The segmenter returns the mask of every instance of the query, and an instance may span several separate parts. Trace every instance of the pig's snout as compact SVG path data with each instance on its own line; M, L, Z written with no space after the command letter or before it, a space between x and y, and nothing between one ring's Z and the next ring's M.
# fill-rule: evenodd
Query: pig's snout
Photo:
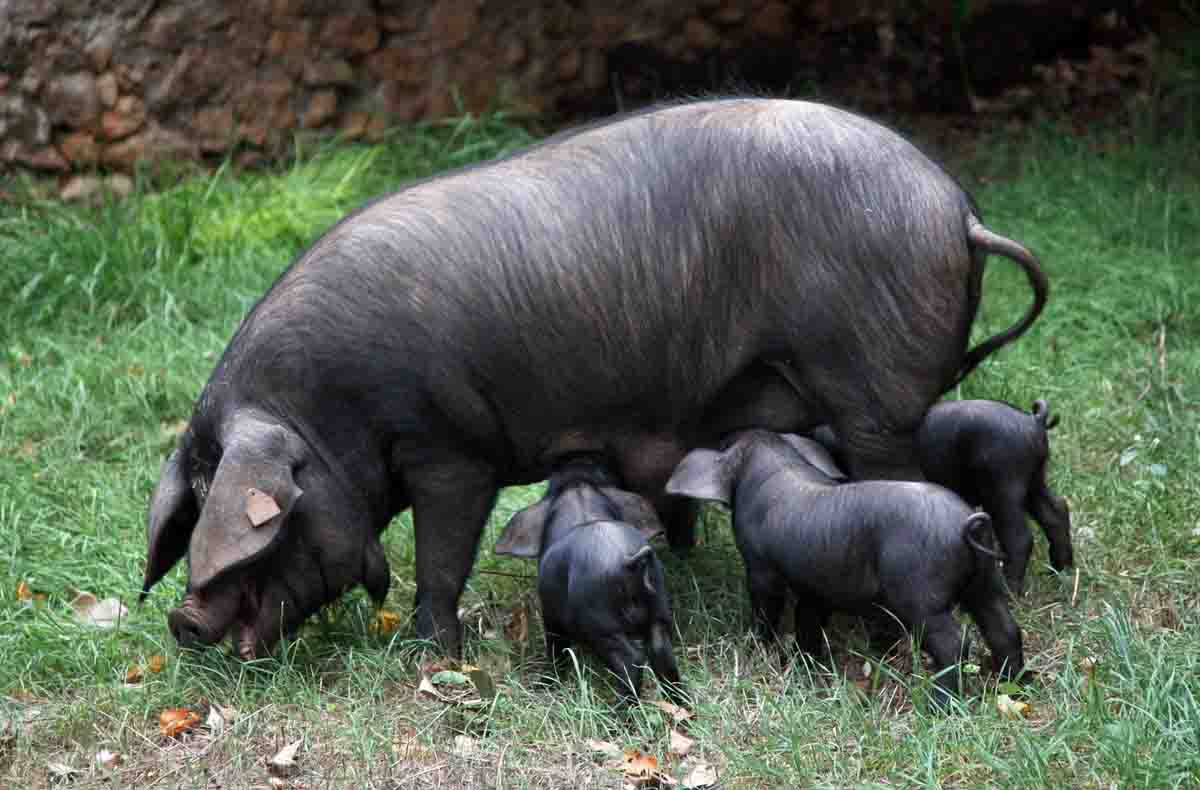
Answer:
M171 633L181 647L197 647L212 644L218 641L223 635L212 628L198 612L192 608L184 606L170 612L168 616L168 623Z

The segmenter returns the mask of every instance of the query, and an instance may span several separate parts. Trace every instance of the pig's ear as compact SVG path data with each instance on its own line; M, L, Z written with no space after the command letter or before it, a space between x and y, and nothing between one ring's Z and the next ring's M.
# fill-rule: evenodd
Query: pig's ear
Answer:
M293 470L306 462L306 446L297 435L282 426L257 420L240 420L227 433L226 446L190 541L189 554L189 584L196 589L203 588L219 574L257 559L269 549L281 535L283 526L303 492L294 481Z
M658 516L652 505L644 498L636 494L619 489L605 488L604 492L611 502L620 512L620 520L633 526L639 530L646 540L650 540L664 531Z
M539 557L544 530L549 512L549 501L545 499L525 508L513 515L493 549L495 554L506 555L524 558L534 558Z
M647 545L625 559L625 566L629 571L639 577L644 590L652 596L658 594L651 573L651 564L650 560L653 555L653 549Z
M149 591L186 553L198 516L196 501L185 469L187 453L182 447L177 447L163 465L158 483L150 502L147 521L147 559L143 586L139 601L144 600Z
M731 504L734 473L732 459L729 454L706 449L696 449L686 455L675 469L665 488L666 493L696 499L717 501L727 505Z
M799 452L808 463L833 480L845 481L849 478L838 466L830 452L819 442L793 434L780 434L781 438Z
M387 594L390 584L390 570L381 544L376 537L372 536L367 540L364 553L362 584L375 604L382 604Z

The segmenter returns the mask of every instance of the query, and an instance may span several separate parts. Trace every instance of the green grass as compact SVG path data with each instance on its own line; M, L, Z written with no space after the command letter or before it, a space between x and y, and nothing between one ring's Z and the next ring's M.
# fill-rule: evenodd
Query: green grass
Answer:
M417 694L422 666L437 656L403 635L371 633L372 607L359 591L331 607L270 658L243 664L220 650L178 651L167 632L165 614L182 593L184 571L173 571L140 609L132 607L142 577L145 505L177 427L244 312L300 249L349 208L406 180L519 147L529 136L498 118L406 130L379 146L321 148L279 173L148 181L126 202L82 209L35 201L0 209L0 691L0 786L43 786L52 760L83 770L75 787L105 783L92 758L103 747L124 754L116 786L266 786L265 759L294 738L305 737L295 787L620 786L619 775L588 754L589 737L667 757L668 718L649 704L625 714L611 708L608 684L587 660L560 682L546 677L536 611L526 641L508 639L504 625L521 605L536 610L530 579L476 572L462 601L469 629L468 658L496 677L501 693L482 710L451 707ZM1043 396L1064 419L1054 434L1053 484L1073 505L1078 574L1051 575L1040 534L1028 593L1017 605L1030 665L1042 675L1027 719L1007 720L997 713L995 679L971 675L967 695L949 716L928 710L926 674L914 673L911 643L875 637L858 619L834 618L835 668L797 664L785 671L749 639L740 563L723 513L706 513L703 544L687 562L665 556L679 631L676 650L693 695L693 756L718 766L724 787L969 786L1194 786L1200 782L1200 463L1200 161L1189 136L1113 129L1078 138L1048 123L1009 139L987 139L964 167L990 226L1036 249L1052 282L1051 306L1027 336L983 365L958 394L1006 399L1024 406ZM989 267L977 337L1007 325L1027 305L1027 287L1012 267L996 259ZM231 730L171 741L157 734L158 711L185 705L205 715L211 703L238 709ZM388 608L406 613L413 592L411 532L405 515L384 535L394 577ZM76 625L68 602L77 589L125 599L132 614L113 632ZM532 575L532 566L493 557L486 548L511 513L538 495L535 488L506 490L493 516L477 570ZM126 669L155 654L168 657L164 671L126 687ZM476 738L477 754L455 754L456 735ZM47 597L35 603L17 600L19 582Z

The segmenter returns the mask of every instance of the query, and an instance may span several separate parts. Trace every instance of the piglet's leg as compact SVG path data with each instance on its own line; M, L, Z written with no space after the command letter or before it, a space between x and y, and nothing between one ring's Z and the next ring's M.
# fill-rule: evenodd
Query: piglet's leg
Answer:
M567 651L571 646L571 640L565 636L565 631L555 623L546 620L544 624L547 654L553 664L555 671L561 674L567 667Z
M821 658L825 653L825 641L823 637L823 630L829 621L830 611L824 604L814 598L800 597L795 604L795 636L798 649L815 658Z
M1042 527L1049 542L1049 554L1052 567L1058 571L1073 565L1073 552L1070 534L1070 513L1066 501L1052 492L1046 485L1044 467L1039 476L1037 484L1030 493L1026 504L1032 516Z
M777 640L779 623L786 603L786 581L768 568L747 560L747 581L755 634L762 641L772 643Z
M1024 491L1014 486L1006 486L990 493L983 501L984 510L992 517L993 529L1006 555L1004 573L1010 589L1015 596L1022 595L1026 571L1033 545L1033 537L1025 522Z
M954 694L958 694L961 687L960 673L958 663L964 644L961 626L948 611L928 618L921 624L916 624L922 632L922 648L932 656L935 676L934 702L943 708Z
M1003 595L997 594L977 600L964 600L963 604L981 630L984 639L992 654L993 669L1004 678L1011 678L1020 674L1024 667L1022 638L1020 630Z

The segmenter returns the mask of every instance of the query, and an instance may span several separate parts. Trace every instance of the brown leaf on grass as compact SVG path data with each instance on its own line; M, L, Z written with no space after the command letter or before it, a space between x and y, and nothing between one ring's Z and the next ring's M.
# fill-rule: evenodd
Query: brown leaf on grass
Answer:
M673 729L670 732L670 752L681 757L686 756L694 745L696 741L684 735L677 730Z
M109 598L99 601L94 594L81 590L71 602L77 621L83 624L103 628L114 628L128 615L128 611L118 598Z
M616 745L610 742L593 739L587 739L586 744L591 752L610 759L619 759L623 758L623 751Z
M268 767L272 774L279 776L288 776L296 769L296 756L303 739L299 739L284 746L269 760Z
M636 749L629 749L624 751L621 769L625 778L636 786L644 787L668 785L675 784L675 780L658 770L658 759L654 755L644 754Z
M135 685L141 683L144 678L144 671L141 665L133 664L128 667L125 678L125 683L129 685Z
M146 669L152 673L159 673L164 669L166 662L165 657L156 654L149 657L146 663Z
M215 705L210 705L210 709L205 721L205 727L215 735L220 735L230 723L232 723L237 716L237 710L231 707Z
M163 710L160 714L159 721L160 732L164 737L175 738L195 728L200 723L200 716L187 708L172 708Z
M25 352L20 352L17 358L19 364L23 367L30 367L33 360L32 356Z
M247 493L247 501L245 512L253 527L261 526L283 511L270 495L255 488L248 488Z
M1032 708L1028 703L1016 700L1006 694L1001 694L997 696L996 703L998 709L1002 717L1012 719L1017 719L1028 717L1032 712Z
M691 767L684 778L681 786L687 790L695 790L716 786L718 775L715 766L702 762L698 762Z
M23 580L18 582L16 589L16 598L21 601L32 601L34 598L34 593L27 583Z
M651 703L654 706L671 716L674 723L679 724L692 718L692 714L687 709L664 700L659 700Z
M113 771L124 761L124 757L119 753L106 749L101 749L95 756L96 763L101 770L109 771Z
M529 619L529 612L525 604L521 603L511 611L508 622L504 630L505 636L510 642L523 643L528 641Z
M418 688L418 692L432 696L440 699L441 696L432 683L429 675L422 675Z
M397 632L402 624L403 620L400 614L391 610L380 609L375 615L368 627L369 632L381 635L388 635Z

